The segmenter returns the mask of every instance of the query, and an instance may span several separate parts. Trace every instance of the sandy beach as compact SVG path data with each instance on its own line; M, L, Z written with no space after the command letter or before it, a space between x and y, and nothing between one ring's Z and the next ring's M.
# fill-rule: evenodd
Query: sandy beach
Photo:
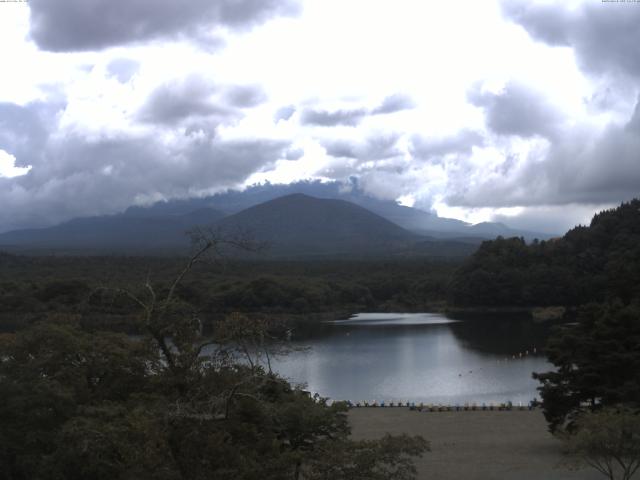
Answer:
M353 408L349 414L353 437L357 439L367 439L380 437L386 433L420 435L431 442L431 451L416 461L420 479L444 480L596 480L604 477L590 467L572 471L563 457L560 442L549 435L542 411L472 411L450 412L425 412L411 411L407 408Z

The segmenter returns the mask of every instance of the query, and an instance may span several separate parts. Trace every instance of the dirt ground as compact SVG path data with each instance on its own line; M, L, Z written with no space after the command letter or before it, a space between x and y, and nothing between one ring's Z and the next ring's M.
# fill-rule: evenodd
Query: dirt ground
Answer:
M546 424L541 411L489 411L425 412L411 411L407 408L353 408L349 414L353 437L357 439L368 439L380 437L386 433L420 435L431 442L431 450L416 462L419 472L418 479L441 480L594 480L605 478L598 472L587 467L579 470L571 470L562 453L561 443L548 433Z

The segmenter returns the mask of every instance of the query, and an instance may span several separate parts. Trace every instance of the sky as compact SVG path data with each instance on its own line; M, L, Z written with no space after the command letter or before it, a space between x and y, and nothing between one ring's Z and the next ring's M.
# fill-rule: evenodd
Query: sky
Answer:
M474 223L499 220L513 227L555 233L588 222L595 212L638 196L640 183L640 2L578 1L463 0L456 2L397 0L128 0L126 4L109 0L0 1L0 231L53 224L75 217L116 213L133 204L146 205L164 199L196 197L263 182L284 183L307 179L346 181L353 176L368 194Z

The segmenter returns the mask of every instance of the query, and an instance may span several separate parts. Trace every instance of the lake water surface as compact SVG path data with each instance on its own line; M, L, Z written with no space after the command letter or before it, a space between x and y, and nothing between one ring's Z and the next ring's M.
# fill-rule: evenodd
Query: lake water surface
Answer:
M306 351L298 351L277 359L273 364L275 370L295 383L306 383L310 391L335 400L368 401L407 401L431 403L454 403L527 402L537 396L536 388L539 384L530 377L533 371L543 372L552 369L541 352L550 326L536 324L527 319L487 317L463 320L449 318L441 314L422 313L418 314L368 313L355 315L349 319L294 329L293 340L296 345L311 347Z

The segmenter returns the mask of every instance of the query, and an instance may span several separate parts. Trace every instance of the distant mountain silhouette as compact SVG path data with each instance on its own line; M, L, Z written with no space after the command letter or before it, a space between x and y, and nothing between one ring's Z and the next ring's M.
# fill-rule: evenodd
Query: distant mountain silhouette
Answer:
M206 207L207 202L181 202L160 204L148 209L133 208L119 215L75 219L53 227L10 232L0 235L0 248L12 247L23 250L62 250L72 252L108 252L135 253L186 252L190 241L184 232L198 225L209 226L218 231L232 235L239 234L266 244L267 248L259 255L273 258L323 256L415 255L442 256L465 256L474 251L481 240L466 237L460 241L441 240L418 235L356 204L338 199L321 199L302 194L290 194L248 208L226 217L219 211ZM200 208L184 213L186 205Z
M214 224L225 215L212 209L202 208L187 214L143 217L120 215L78 218L50 228L19 230L0 234L0 246L13 246L23 248L82 249L129 250L134 249L139 250L165 248L188 247L190 242L185 232L194 226Z
M337 183L301 182L288 185L263 185L252 187L242 192L234 191L205 198L160 202L148 207L132 207L117 215L74 219L53 227L14 231L0 234L0 248L24 250L55 250L142 253L185 252L189 245L188 230L196 226L210 226L228 233L250 233L254 239L270 244L266 256L351 255L391 254L396 255L461 256L471 254L483 240L499 235L534 237L511 229L501 224L487 223L472 225L457 220L441 218L434 214L365 195L355 186L349 191ZM294 191L299 189L317 192L325 196L316 197ZM291 193L271 198L282 191Z
M512 229L500 223L486 222L474 225L459 220L440 217L434 213L401 205L392 200L381 200L368 195L359 187L356 179L352 179L350 183L334 182L304 181L288 184L272 184L268 183L249 187L242 191L232 190L205 198L173 200L166 202L159 202L149 207L131 207L124 212L126 216L146 217L185 214L199 208L213 208L229 215L282 196L299 193L318 198L344 200L363 207L408 230L418 234L441 239L449 239L463 237L480 237L484 239L492 239L498 236L509 237L515 236L524 238L529 241L535 238L546 239L553 236L548 234Z
M221 220L217 225L222 231L230 233L245 232L251 235L254 239L268 243L267 253L272 255L345 254L389 253L407 248L418 241L420 237L377 215L357 205L346 201L333 199L320 199L301 194L291 194L249 208Z

